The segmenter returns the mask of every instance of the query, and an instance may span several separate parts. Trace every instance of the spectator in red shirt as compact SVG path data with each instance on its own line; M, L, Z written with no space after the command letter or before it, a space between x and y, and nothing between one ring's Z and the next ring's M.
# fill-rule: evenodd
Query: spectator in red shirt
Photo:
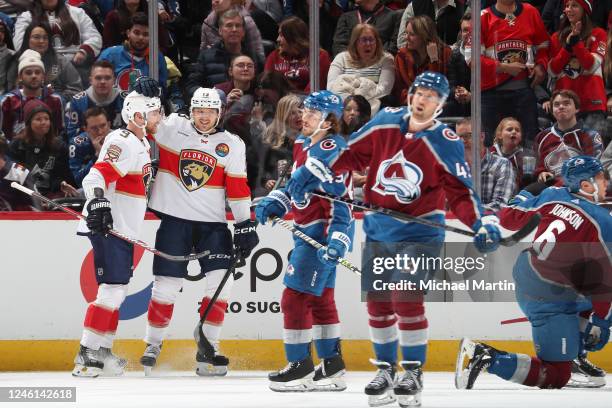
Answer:
M290 17L282 22L279 27L278 41L278 48L271 53L268 57L264 69L265 72L275 71L284 74L294 91L302 93L310 93L310 66L309 53L310 43L308 26L300 19L296 17ZM319 87L325 90L327 83L327 76L331 63L329 55L326 50L320 49L319 54Z
M555 81L555 90L569 89L575 92L580 98L580 111L578 115L586 127L596 130L599 134L605 134L607 125L606 120L606 107L607 101L603 77L603 64L606 53L606 33L603 29L595 27L591 19L592 8L591 4L592 0L565 0L564 15L560 24L559 31L553 34L551 42L551 59L548 65L548 72Z

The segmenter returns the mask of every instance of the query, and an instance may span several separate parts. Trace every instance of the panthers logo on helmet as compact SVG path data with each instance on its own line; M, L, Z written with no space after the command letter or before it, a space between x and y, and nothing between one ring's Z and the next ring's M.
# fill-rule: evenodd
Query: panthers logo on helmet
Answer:
M189 149L180 151L179 166L179 173L181 181L188 191L194 191L200 188L206 184L210 178L217 164L217 159L206 153L196 150Z
M384 196L388 195L395 196L398 202L408 204L419 198L421 194L420 185L423 180L423 172L417 165L407 160L401 150L392 158L381 162L376 177L376 183L371 190Z

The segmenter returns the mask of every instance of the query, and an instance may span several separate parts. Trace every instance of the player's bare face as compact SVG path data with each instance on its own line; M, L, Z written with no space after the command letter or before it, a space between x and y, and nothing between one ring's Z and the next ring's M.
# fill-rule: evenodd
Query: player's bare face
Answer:
M302 113L302 134L308 137L313 136L313 134L318 127L321 121L322 117L322 113L316 110L305 108Z
M577 115L577 110L573 100L570 98L559 95L553 100L552 105L552 111L554 118L559 122L563 122L570 121Z
M28 43L29 44L29 48L40 53L42 55L48 51L49 43L49 38L47 32L41 27L34 27L31 32Z
M515 121L508 121L503 127L501 133L502 144L504 148L504 151L511 151L515 148L521 143L522 137L521 128L519 123Z
M411 109L412 115L418 122L425 122L432 119L440 102L438 93L433 90L425 88L417 88L411 99Z
M609 177L603 172L601 172L594 177L594 183L597 187L597 196L599 202L605 201L606 197L606 191L608 187L609 183ZM591 182L582 182L581 184L582 190L590 194L594 192L595 188Z
M127 31L128 40L130 47L133 51L140 52L144 52L148 46L149 42L149 31L148 27L141 25L136 24L132 28Z
M109 68L97 67L92 70L90 77L90 82L93 88L95 94L102 97L106 97L111 93L113 85L115 79L113 71Z
M48 113L44 112L37 112L33 117L30 124L32 132L36 138L43 138L49 131L51 127L51 123L50 118Z
M195 128L201 132L207 132L214 128L216 124L218 115L217 109L207 108L194 108L192 112Z
M574 0L571 0L566 3L564 10L564 13L567 17L569 21L572 25L581 20L584 14L584 11L578 2Z
M146 116L147 120L146 126L145 129L148 134L155 134L157 131L158 126L161 120L161 114L159 111L155 110L156 111L149 111Z
M44 77L44 72L38 65L33 67L27 67L22 70L20 74L20 79L24 87L34 90L40 88L42 85Z

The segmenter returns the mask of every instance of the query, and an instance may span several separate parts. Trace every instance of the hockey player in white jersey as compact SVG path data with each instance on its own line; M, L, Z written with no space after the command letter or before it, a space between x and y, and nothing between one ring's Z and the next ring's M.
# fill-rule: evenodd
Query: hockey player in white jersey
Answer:
M256 222L250 219L251 192L247 184L245 144L239 137L219 128L224 106L221 96L216 89L198 88L192 98L189 117L173 113L162 122L154 139L159 149L159 168L152 191L149 206L161 219L155 246L161 250L174 255L188 255L194 250L198 252L209 250L211 254L199 260L201 271L205 275L206 287L199 314L204 312L230 265L233 245L239 258L246 258L257 244ZM140 361L147 374L155 364L160 352L166 329L170 322L175 302L187 275L187 262L171 262L155 256L153 266L154 282L148 312L148 319L144 341L148 344ZM226 375L229 360L218 352L219 337L233 280L229 278L202 326L205 337L215 354L205 355L197 352L197 375ZM233 241L227 224L225 207L226 197L235 220Z
M83 188L87 200L83 211L86 221L80 221L77 234L89 236L93 249L96 278L99 285L96 300L89 305L86 313L80 347L72 374L81 377L96 377L101 374L120 375L127 362L111 353L112 344L119 320L119 309L127 294L127 286L132 275L133 261L133 244L106 233L111 229L134 238L138 237L146 209L146 193L151 172L151 163L146 133L154 134L161 119L161 103L158 97L148 97L133 91L126 98L121 114L128 127L115 130L106 137L97 161L83 181Z

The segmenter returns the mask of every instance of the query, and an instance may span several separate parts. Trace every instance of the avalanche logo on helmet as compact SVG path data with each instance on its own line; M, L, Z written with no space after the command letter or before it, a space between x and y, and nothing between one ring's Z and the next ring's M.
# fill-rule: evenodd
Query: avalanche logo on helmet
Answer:
M196 150L189 149L180 151L179 169L179 173L181 181L188 191L194 191L205 185L210 178L216 166L217 159L206 153Z
M389 195L394 196L401 203L408 204L420 197L421 192L420 185L423 180L423 172L417 165L407 160L404 156L403 151L399 151L393 158L381 162L376 177L376 183L371 190L384 196Z

